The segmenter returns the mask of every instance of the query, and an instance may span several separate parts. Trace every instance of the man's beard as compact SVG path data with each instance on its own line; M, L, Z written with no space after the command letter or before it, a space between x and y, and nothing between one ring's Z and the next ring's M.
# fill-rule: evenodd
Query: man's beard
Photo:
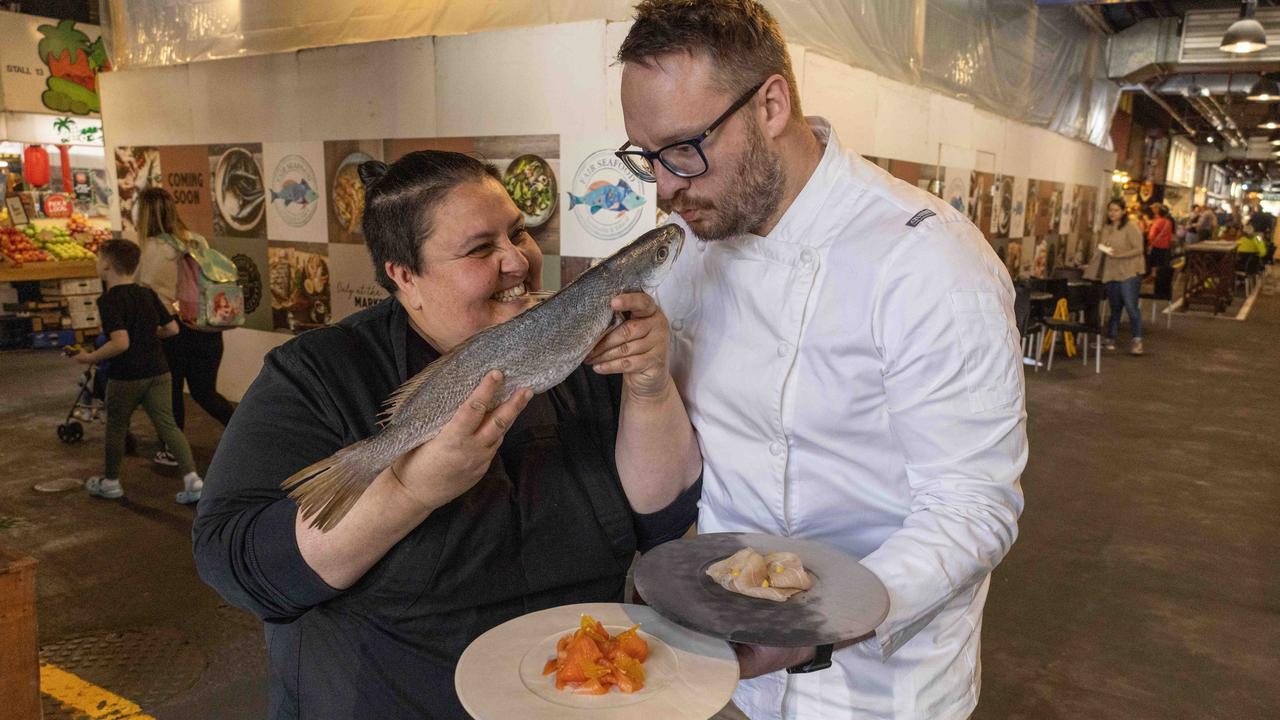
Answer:
M784 176L780 158L767 149L764 136L752 117L748 122L749 145L737 164L726 176L729 180L724 196L710 205L695 201L687 206L678 195L672 204L696 210L706 208L712 211L703 227L693 227L699 239L715 241L746 233L758 228L775 213L782 200Z

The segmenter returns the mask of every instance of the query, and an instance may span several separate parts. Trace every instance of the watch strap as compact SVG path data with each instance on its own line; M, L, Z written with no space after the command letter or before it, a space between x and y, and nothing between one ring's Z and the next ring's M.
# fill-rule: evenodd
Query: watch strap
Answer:
M833 644L824 644L816 647L814 657L807 662L799 665L788 667L786 670L788 674L799 674L813 672L826 669L832 666L831 658L833 649Z

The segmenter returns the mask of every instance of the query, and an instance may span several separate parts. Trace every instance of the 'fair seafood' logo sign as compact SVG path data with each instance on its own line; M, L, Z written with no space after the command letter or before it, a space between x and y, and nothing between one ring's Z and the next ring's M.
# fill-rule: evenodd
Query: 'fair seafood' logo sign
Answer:
M587 233L599 240L614 240L627 236L640 220L640 209L646 201L641 191L641 182L611 150L600 150L591 154L579 166L572 178L572 184L568 194L568 208Z
M318 195L315 189L318 185L316 174L308 162L300 155L287 155L278 162L273 173L270 193L271 205L281 219L290 227L301 227L307 224L316 212Z

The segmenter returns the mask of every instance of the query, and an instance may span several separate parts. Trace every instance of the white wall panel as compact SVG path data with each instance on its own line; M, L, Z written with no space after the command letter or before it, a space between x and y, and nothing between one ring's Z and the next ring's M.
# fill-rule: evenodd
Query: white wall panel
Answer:
M804 60L806 68L801 103L806 115L816 115L828 118L844 146L864 155L875 155L877 148L877 122L880 87L874 75L866 71L853 68L815 53L805 53Z
M602 20L436 39L437 133L442 136L560 133L597 133L605 130L606 100L606 23Z
M875 129L875 148L871 154L881 157L932 164L937 163L937 143L930 144L929 137L930 92L882 78L877 77L877 101L874 115ZM816 81L810 76L810 82Z
M299 111L299 82L297 56L292 53L194 64L190 66L189 96L184 100L190 103L192 135L203 143L237 142L289 141L298 139L301 126Z
M975 108L972 114L971 123L971 131L972 143L975 150L997 156L996 167L1000 167L1001 159L1004 153L1005 139L1008 132L1009 121L1002 117Z
M940 144L974 149L974 107L966 103L934 93L927 93L928 97L927 115L928 119L928 142L932 145Z
M436 79L433 38L426 37L398 41L307 50L297 54L298 66L300 135L303 139L322 140L436 136Z
M173 66L133 72L104 72L98 78L102 107L104 139L107 146L182 144L189 142L193 135L188 72L190 66Z
M1033 151L1034 144L1029 131L1031 126L1010 122L1005 125L1004 149L998 159L998 163L1001 173L1024 178L1029 177L1029 169L1031 165L1030 155Z
M267 352L292 338L289 334L253 330L240 328L223 334L225 347L218 379L218 391L232 401L240 400L261 369L263 360Z
M620 100L622 67L615 59L621 45L633 23L629 22L608 23L606 27L605 52L606 73L605 92L605 129L607 134L618 137L618 146L626 137L624 119Z
M1054 133L1034 127L1026 127L1030 144L1030 151L1027 156L1027 176L1032 179L1051 180L1056 180L1058 171L1058 146L1054 139L1056 137Z

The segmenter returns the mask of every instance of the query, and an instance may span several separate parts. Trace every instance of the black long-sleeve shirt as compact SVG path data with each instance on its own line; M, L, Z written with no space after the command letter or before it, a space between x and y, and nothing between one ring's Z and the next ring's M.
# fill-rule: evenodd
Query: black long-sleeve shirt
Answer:
M272 351L225 432L208 473L193 532L197 568L202 578L233 604L264 619L271 665L270 712L271 718L466 718L454 691L453 670L459 655L475 637L504 621L532 611L576 602L621 601L626 569L635 553L679 536L695 520L699 481L666 508L650 515L632 512L621 487L614 460L621 382L581 368L553 390L536 396L510 429L486 475L474 488L428 517L347 591L331 588L302 560L295 533L296 506L279 484L296 471L376 432L381 403L393 390L437 356L409 327L403 307L391 298L332 327L309 332Z

